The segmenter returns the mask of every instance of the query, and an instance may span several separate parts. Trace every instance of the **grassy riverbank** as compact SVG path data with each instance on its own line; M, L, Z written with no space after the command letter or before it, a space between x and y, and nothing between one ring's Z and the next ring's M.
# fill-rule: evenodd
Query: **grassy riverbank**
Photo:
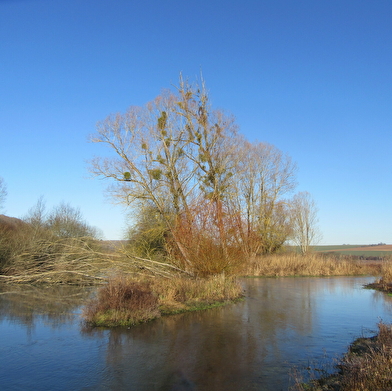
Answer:
M243 296L243 291L238 281L233 277L226 277L222 275L201 279L177 278L170 279L154 278L137 279L128 277L118 276L111 278L107 284L99 289L96 298L92 299L85 307L83 315L86 323L92 326L130 326L157 318L163 315L209 308L239 299Z
M359 338L351 345L348 352L342 360L337 366L338 372L330 376L311 381L310 383L302 383L300 377L297 380L293 390L302 391L374 391L383 390L387 391L392 389L392 324L379 323L379 333L375 337L369 338Z

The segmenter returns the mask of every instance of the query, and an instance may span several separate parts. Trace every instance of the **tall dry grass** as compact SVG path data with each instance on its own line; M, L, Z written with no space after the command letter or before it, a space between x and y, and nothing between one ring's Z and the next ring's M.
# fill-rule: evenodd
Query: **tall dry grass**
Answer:
M175 312L208 306L215 303L228 301L237 299L242 296L243 290L238 281L234 278L221 274L204 278L198 278L194 279L177 277L169 280L155 279L152 283L152 288L159 296L161 310L165 313Z
M346 275L373 275L380 274L380 266L378 265L359 261L349 257L325 255L314 253L303 255L291 252L261 256L246 264L242 273L247 276L323 276Z
M392 293L392 260L390 259L388 260L384 260L381 267L381 278L380 278L375 282L368 285L368 287L374 289L388 293Z
M381 271L382 281L386 284L390 284L392 285L392 259L386 260L388 261L383 262ZM392 291L392 286L391 288Z
M92 299L86 306L83 313L86 323L93 326L129 326L156 318L162 315L198 309L204 309L222 303L242 297L243 289L235 278L220 275L202 279L174 278L170 279L156 278L125 277L117 275L111 278L108 284L99 290L96 298Z

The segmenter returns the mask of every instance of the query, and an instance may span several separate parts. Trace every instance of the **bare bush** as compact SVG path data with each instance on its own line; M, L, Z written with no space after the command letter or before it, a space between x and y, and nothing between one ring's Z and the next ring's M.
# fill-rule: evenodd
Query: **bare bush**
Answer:
M145 282L137 282L120 276L108 280L110 282L99 290L97 298L91 301L86 307L84 311L84 316L87 322L92 325L103 325L107 326L130 325L151 320L161 315L158 309L158 298L152 293L149 283Z
M169 245L174 262L180 267L190 271L197 276L204 276L224 273L230 274L238 271L246 259L246 248L243 246L241 232L241 219L239 215L232 212L220 200L212 199L201 199L188 210L192 220L182 215L177 219L177 223L173 232L178 241L171 246ZM188 261L183 258L181 253L177 251L179 242L188 255Z

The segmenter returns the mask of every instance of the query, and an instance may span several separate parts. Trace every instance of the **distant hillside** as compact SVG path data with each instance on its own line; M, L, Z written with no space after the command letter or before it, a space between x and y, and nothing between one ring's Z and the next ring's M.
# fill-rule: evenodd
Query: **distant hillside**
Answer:
M335 251L339 252L346 251L368 251L366 252L373 251L388 251L386 252L392 251L392 245L380 244L382 245L336 245L316 246L315 245L314 250L318 252L330 252Z
M26 225L26 223L20 219L3 215L0 215L0 229L11 230L16 230L20 228L25 225Z

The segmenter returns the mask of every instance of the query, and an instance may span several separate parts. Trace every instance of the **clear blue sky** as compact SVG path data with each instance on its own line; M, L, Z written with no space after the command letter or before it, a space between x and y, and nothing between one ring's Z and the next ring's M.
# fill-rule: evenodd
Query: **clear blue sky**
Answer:
M363 244L383 242L392 243L392 0L208 0L189 1L159 0L0 0L0 173L9 187L4 213L21 218L43 194L49 209L63 201L80 208L87 222L103 229L106 239L120 239L125 225L125 210L107 201L103 191L109 183L89 177L87 160L104 152L96 145L88 143L88 135L94 132L96 123L111 113L124 110L131 105L142 105L178 81L179 72L193 81L202 71L215 107L222 108L234 114L243 134L252 141L265 141L288 153L298 165L298 191L310 191L318 205L323 244Z

